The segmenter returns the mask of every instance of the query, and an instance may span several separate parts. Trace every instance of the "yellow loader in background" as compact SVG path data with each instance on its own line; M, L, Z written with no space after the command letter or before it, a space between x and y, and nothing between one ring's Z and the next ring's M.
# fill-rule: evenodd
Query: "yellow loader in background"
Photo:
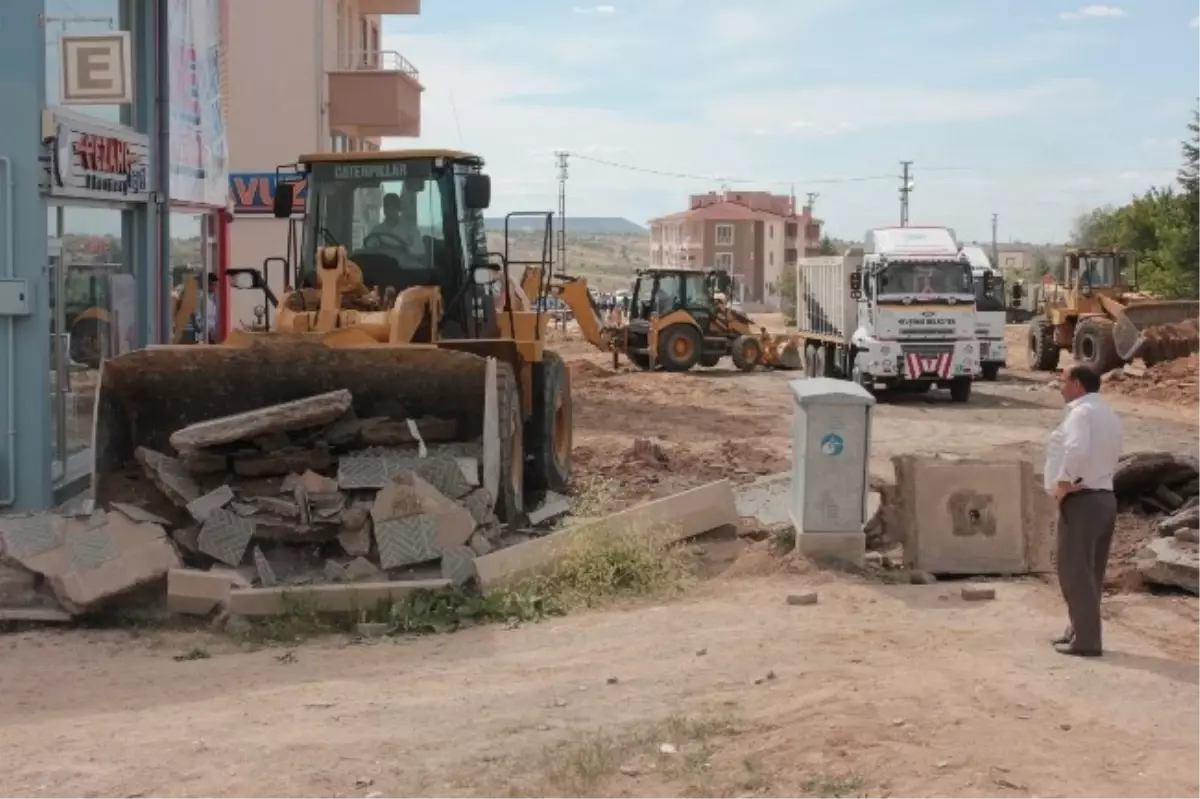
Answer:
M306 206L289 233L287 290L277 298L257 270L236 275L237 287L262 290L273 311L265 332L235 330L216 347L158 346L120 356L104 364L97 424L97 502L119 498L122 478L140 445L167 452L170 433L191 423L348 388L359 418L384 417L400 420L431 416L455 420L462 440L482 438L491 359L500 456L497 513L509 523L522 518L527 493L564 489L570 480L573 428L569 373L558 355L545 347L546 318L536 311L514 307L504 285L509 284L507 254L487 254L482 211L490 204L490 182L479 156L460 151L432 149L308 154L280 171L298 172L308 187ZM293 219L294 184L281 179L275 198L275 217ZM552 272L548 258L539 268Z
M1031 320L1027 336L1029 363L1032 370L1051 371L1057 368L1061 350L1071 351L1075 363L1089 366L1102 374L1140 357L1147 365L1186 356L1200 345L1197 323L1200 305L1196 300L1163 301L1138 292L1135 254L1111 249L1068 250L1064 257L1063 285L1043 288L1040 296L1037 315ZM1022 299L1014 294L1013 303Z

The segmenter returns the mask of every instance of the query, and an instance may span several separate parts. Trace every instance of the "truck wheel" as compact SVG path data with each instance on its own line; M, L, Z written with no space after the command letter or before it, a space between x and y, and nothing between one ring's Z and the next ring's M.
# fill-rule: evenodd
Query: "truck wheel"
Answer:
M982 376L985 381L996 381L997 379L1000 368L999 364L993 363L981 364Z
M1100 375L1118 367L1123 363L1116 351L1112 320L1100 317L1087 317L1078 321L1073 341L1073 356L1075 363L1087 366Z
M965 403L969 401L971 394L972 386L972 382L970 378L956 378L951 381L949 390L950 392L951 401L957 403Z
M523 419L518 383L511 366L504 362L497 362L497 404L500 439L500 475L496 505L497 516L503 521L513 524L521 523L524 512L524 468Z
M1028 360L1029 368L1033 371L1052 371L1057 368L1059 360L1059 351L1053 336L1053 327L1047 319L1039 316L1030 321L1027 341L1028 345Z
M535 399L535 407L530 423L525 429L525 449L532 457L527 463L525 479L526 490L534 492L547 491L564 491L568 486L572 469L573 413L568 369L559 355L551 351L544 351L542 363L533 365L532 386Z
M672 372L686 372L698 363L701 355L702 345L700 334L695 328L687 324L675 324L666 329L660 336L659 353L659 361L663 366L664 370Z
M755 336L743 335L735 339L731 348L731 357L735 366L743 372L749 372L754 370L762 360L763 354L761 342Z

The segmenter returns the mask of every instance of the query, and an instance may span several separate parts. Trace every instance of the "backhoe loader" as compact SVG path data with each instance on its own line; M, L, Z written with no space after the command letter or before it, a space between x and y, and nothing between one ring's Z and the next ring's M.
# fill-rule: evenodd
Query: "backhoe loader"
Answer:
M507 254L487 254L482 215L490 202L490 182L480 157L452 149L310 154L281 168L273 215L290 220L286 290L277 298L260 274L239 274L236 285L261 290L272 311L264 331L233 330L220 345L202 347L156 346L107 361L102 376L97 424L96 500L104 503L139 445L167 453L170 433L192 423L346 388L352 393L358 418L385 417L401 420L432 416L455 420L462 440L482 440L485 475L493 441L499 473L496 509L502 520L515 523L523 516L526 493L565 489L571 475L572 411L569 375L561 358L545 347L546 316L510 302ZM307 202L297 210L291 172L307 182ZM549 248L538 268L551 275ZM545 214L548 240L551 214Z
M559 275L550 282L550 290L568 305L587 341L603 351L613 352L614 368L621 352L640 369L685 372L696 366L713 367L728 355L740 371L751 371L759 366L792 370L801 367L798 347L787 336L773 336L763 328L756 330L752 320L727 302L731 279L725 270L705 271L681 268L653 268L638 271L630 296L627 322L620 325L606 325L592 298L585 279ZM526 294L536 290L546 281L535 269L527 269L521 283Z
M1134 254L1110 249L1068 250L1064 255L1063 285L1043 288L1039 298L1037 315L1031 320L1027 335L1029 365L1032 370L1049 371L1057 368L1061 350L1071 351L1075 364L1087 365L1102 374L1140 357L1148 365L1185 356L1198 349L1197 318L1200 313L1200 304L1195 300L1163 301L1137 292L1136 259ZM1013 303L1019 303L1023 297L1014 290Z

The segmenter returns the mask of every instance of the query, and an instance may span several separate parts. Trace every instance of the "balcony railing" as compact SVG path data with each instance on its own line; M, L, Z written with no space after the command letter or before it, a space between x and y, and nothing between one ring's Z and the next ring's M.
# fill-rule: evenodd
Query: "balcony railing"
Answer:
M398 72L403 74L418 82L420 77L419 70L398 52L390 50L351 50L339 52L336 69L340 71L375 71Z

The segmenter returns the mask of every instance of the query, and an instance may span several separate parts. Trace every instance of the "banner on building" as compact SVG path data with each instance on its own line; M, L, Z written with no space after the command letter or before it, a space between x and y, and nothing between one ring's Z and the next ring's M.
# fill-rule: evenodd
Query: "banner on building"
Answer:
M215 207L226 207L228 200L228 137L221 92L220 0L168 0L168 52L170 120L170 196L173 201Z
M229 190L235 215L271 215L273 211L274 194L280 180L295 184L293 213L303 213L307 195L307 180L298 174L286 173L281 175L276 172L262 172L260 173L232 173L229 179Z

